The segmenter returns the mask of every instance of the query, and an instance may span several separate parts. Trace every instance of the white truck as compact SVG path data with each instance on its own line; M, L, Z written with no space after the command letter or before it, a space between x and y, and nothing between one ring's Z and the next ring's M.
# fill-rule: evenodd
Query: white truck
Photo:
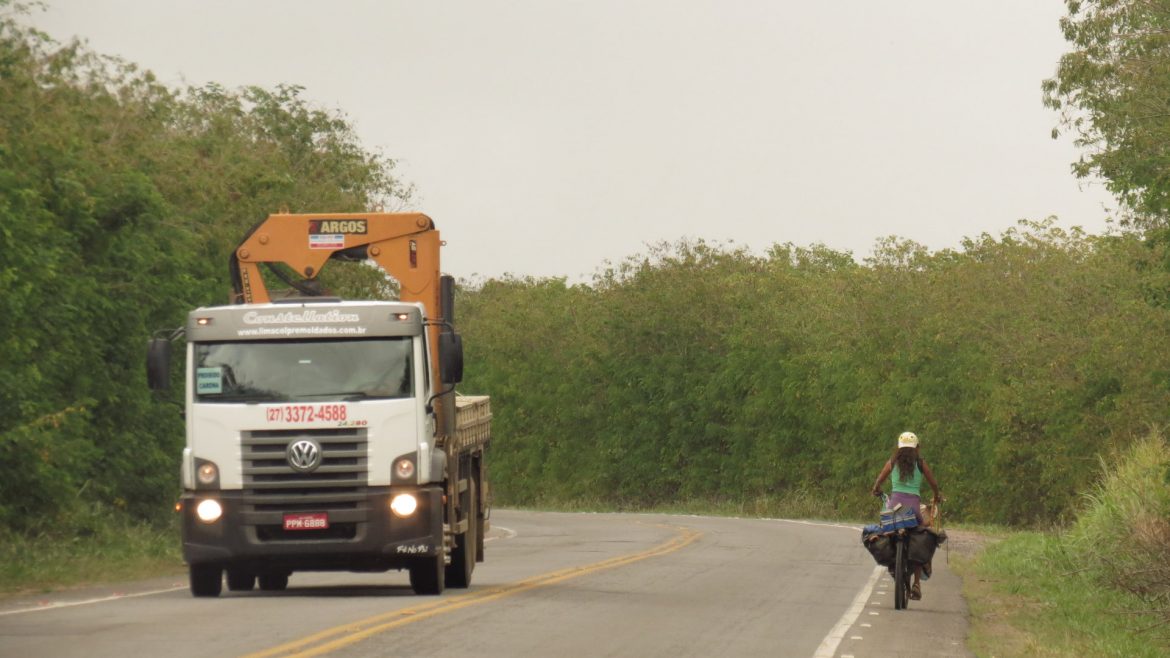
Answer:
M438 273L439 234L424 214L272 215L251 231L232 257L236 304L192 310L183 333L186 338L185 402L186 440L181 469L182 543L193 596L219 596L224 580L232 591L285 589L291 572L312 570L381 571L406 569L416 594L440 594L446 586L468 587L476 563L484 559L484 536L490 516L486 453L490 438L490 400L486 397L457 397L453 387L462 378L462 344L453 327L453 282ZM312 280L329 258L372 260L400 281L402 301L344 301L320 296L270 300L257 264L282 262ZM167 386L171 337L151 340L146 367L152 389Z

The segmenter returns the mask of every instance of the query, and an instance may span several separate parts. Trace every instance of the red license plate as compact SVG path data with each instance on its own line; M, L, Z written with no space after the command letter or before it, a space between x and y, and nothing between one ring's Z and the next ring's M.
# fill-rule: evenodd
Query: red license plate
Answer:
M283 518L283 527L286 531L309 530L323 530L329 527L328 515L325 513L307 513L303 514L286 514Z

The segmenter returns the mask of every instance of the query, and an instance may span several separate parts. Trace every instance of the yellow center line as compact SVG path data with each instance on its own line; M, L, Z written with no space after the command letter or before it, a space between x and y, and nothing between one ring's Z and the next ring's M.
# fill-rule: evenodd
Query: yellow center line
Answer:
M383 632L429 618L597 572L618 567L649 558L664 555L678 550L696 541L703 533L686 527L674 527L680 532L669 541L638 553L619 556L588 565L570 567L512 583L448 598L422 605L381 614L365 619L336 626L288 643L246 655L241 658L269 658L273 656L293 656L304 658L322 655L356 643Z

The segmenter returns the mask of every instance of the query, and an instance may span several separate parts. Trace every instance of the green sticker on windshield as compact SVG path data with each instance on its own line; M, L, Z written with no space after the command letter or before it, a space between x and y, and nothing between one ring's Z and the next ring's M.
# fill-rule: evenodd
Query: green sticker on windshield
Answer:
M218 367L199 367L196 374L197 394L222 394L222 368Z

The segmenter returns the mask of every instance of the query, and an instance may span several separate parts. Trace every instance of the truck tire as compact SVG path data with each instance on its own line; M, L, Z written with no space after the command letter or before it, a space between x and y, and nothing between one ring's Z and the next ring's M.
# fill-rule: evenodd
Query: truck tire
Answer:
M469 587L477 556L477 530L476 489L474 479L469 479L462 506L468 523L467 530L456 538L456 545L452 553L450 564L446 568L446 583L449 587L462 589Z
M445 575L444 552L442 546L440 546L438 555L433 558L421 558L409 567L410 584L414 592L419 595L441 595L445 588Z
M250 591L254 589L256 582L256 575L248 572L234 569L227 569L227 582L229 591Z
M222 591L223 571L218 565L200 564L195 564L189 566L189 578L191 594L196 597L218 597Z
M266 591L282 591L286 589L289 581L289 574L264 574L259 576L259 585L261 590Z

